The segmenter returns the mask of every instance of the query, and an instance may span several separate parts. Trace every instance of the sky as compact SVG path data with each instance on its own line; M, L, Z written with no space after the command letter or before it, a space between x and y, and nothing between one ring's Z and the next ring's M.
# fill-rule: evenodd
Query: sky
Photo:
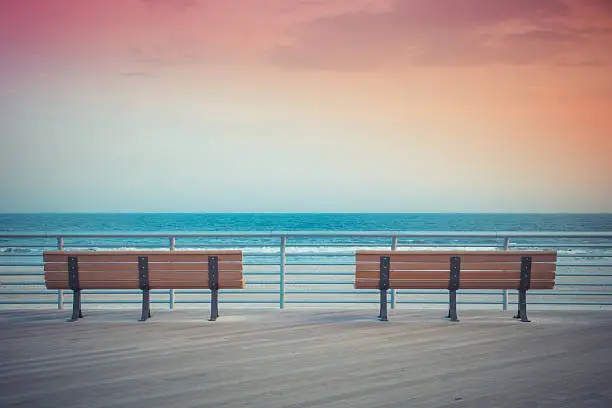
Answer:
M0 5L0 212L591 212L612 212L612 0L29 0L1 0Z

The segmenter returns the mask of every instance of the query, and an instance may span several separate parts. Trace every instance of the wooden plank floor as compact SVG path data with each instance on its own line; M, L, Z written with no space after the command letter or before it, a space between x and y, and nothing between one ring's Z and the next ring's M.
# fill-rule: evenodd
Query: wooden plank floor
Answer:
M207 310L154 311L154 318L145 323L138 323L139 310L85 310L87 318L74 324L65 321L70 311L0 311L0 406L47 407L288 407L582 407L612 407L612 313L608 311L531 311L532 323L522 324L511 318L511 313L477 310L460 310L460 323L452 324L441 318L441 310L401 310L390 313L390 323L377 322L375 306L370 310L323 311L319 310L227 310L217 323L206 322Z

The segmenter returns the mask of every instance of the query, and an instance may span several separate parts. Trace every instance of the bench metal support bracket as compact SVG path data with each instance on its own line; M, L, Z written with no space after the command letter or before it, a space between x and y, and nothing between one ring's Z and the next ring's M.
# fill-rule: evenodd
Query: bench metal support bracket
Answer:
M456 306L457 305L456 296L456 292L460 286L460 266L461 258L457 256L451 256L450 259L450 265L449 288L448 286L449 294L449 312L447 316L452 322L458 322Z
M527 292L530 288L531 278L531 273L532 257L528 256L523 256L521 259L521 267L520 282L518 290L519 299L518 304L518 313L513 317L517 319L521 319L521 322L530 322L527 316L526 297Z
M138 268L139 288L143 291L142 306L142 312L141 317L139 321L145 321L151 317L150 304L150 290L149 277L148 256L138 256Z
M219 287L218 268L218 256L208 256L208 285L211 292L211 310L210 321L215 321L219 317L218 306L218 291Z
M388 321L387 308L387 291L390 286L390 256L380 256L380 275L379 279L380 301L380 310L378 318L382 321Z
M81 308L81 291L79 282L78 263L78 258L74 256L70 256L68 259L68 281L70 289L73 290L73 309L72 316L70 321L76 321L83 316Z

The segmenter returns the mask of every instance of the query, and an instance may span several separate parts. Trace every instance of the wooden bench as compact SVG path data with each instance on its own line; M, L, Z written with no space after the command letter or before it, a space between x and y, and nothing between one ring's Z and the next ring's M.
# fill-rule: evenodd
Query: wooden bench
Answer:
M449 289L449 313L447 317L458 322L456 308L456 290L461 289L517 289L519 296L518 314L514 316L524 322L528 322L526 306L526 292L530 289L553 289L555 284L555 275L557 255L556 251L376 251L361 250L356 252L355 289L380 289L380 310L379 319L387 321L387 289Z
M211 289L211 313L210 320L214 321L218 316L218 289L243 289L243 275L242 250L229 250L227 251L50 251L43 251L45 284L48 289L73 289L73 305L72 322L82 317L81 306L81 289L141 289L143 294L141 322L151 317L150 306L150 289Z

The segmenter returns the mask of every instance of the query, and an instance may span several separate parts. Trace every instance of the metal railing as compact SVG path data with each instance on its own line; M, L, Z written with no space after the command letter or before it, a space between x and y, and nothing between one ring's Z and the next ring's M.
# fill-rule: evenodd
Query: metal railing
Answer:
M71 292L44 289L42 250L53 249L134 249L164 249L170 251L198 249L243 249L245 290L220 290L220 303L276 306L282 309L288 305L361 304L378 303L377 290L354 290L355 250L371 248L397 250L422 249L496 249L500 251L514 249L558 249L557 281L555 290L546 291L529 290L529 304L542 307L573 306L601 308L612 306L612 232L351 232L316 231L312 232L261 232L89 234L0 234L0 305L11 308L20 305L55 305L60 309L71 300ZM459 290L459 304L487 307L494 304L505 310L517 303L513 290ZM392 290L390 294L391 308L401 305L430 306L447 305L447 290ZM153 290L152 304L167 304L171 310L180 305L207 303L208 290ZM85 290L83 303L110 305L141 302L138 290Z

